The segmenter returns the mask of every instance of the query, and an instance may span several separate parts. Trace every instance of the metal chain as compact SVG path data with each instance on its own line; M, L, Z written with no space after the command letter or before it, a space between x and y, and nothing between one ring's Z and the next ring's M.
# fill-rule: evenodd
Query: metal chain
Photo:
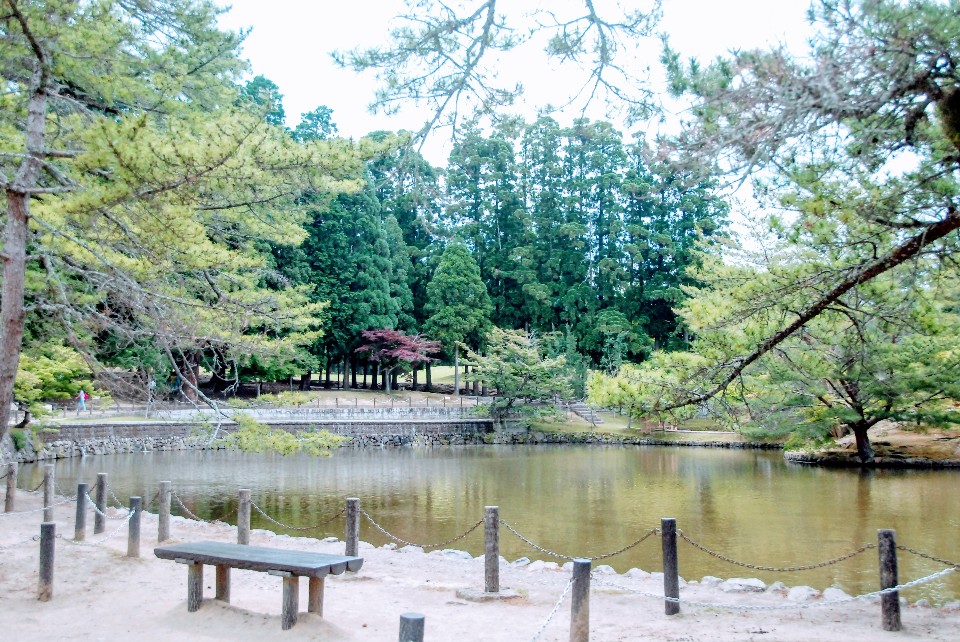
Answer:
M128 519L128 516L124 516L112 517L106 513L100 510L95 501L87 492L86 496L94 512L98 514L106 519L114 520L123 519ZM128 510L128 515L132 512L127 508L123 507L117 508L112 506L109 508L114 508L118 510Z
M342 508L338 513L327 519L313 526L299 527L290 526L279 521L269 515L260 508L255 502L251 501L251 506L257 510L261 515L269 521L285 529L296 531L303 531L316 530L335 520L346 512L346 507Z
M8 544L0 545L0 550L4 550L27 544L31 542L36 542L40 540L40 535L35 535L23 541Z
M220 517L207 520L196 515L186 507L179 495L172 491L172 496L176 499L177 503L190 519L207 523L211 523L219 521L223 521L234 514L238 511L238 507L232 510Z
M660 532L660 528L653 528L647 532L637 540L619 549L612 552L587 558L580 556L570 556L554 552L544 548L536 544L521 534L507 522L501 519L500 522L512 533L524 542L536 550L555 557L568 560L581 559L589 559L593 561L605 559L618 555L637 546L651 536Z
M560 607L568 594L574 582L572 577L568 582L552 610L545 621L531 639L531 642L537 642L541 636L558 612Z
M39 491L42 487L44 485L44 481L41 481L35 488L31 490L27 490L26 492L31 493L35 493Z
M46 510L46 509L51 508L69 503L70 503L74 500L68 499L64 499L64 500L51 504L48 506L35 509L26 510L20 511L16 511L6 512L0 513L0 517L12 516L22 514L34 513Z
M64 540L72 544L80 546L99 546L120 532L128 523L137 512L138 511L131 511L126 517L122 523L118 525L116 529L100 539L92 542L72 540L70 539Z
M443 542L432 544L419 544L406 541L388 532L373 519L365 510L361 508L360 513L369 520L372 525L389 538L405 545L412 546L416 546L422 548L440 548L448 545L466 537L485 522L480 520L463 533Z
M70 495L62 489L59 485L55 479L54 484L54 488L55 492L59 494L72 500L76 500L77 496L75 495Z
M125 508L124 504L114 493L111 487L108 486L107 490L110 496L113 500L118 506L120 508Z
M871 599L882 595L900 591L937 580L948 574L957 570L956 568L949 568L938 572L897 586L868 593L836 600L811 602L783 605L746 605L699 602L649 593L622 586L591 574L591 579L598 584L641 596L678 604L682 602L685 606L692 607L715 609L724 609L738 611L756 611L799 610L817 607L829 607L855 601Z
M0 476L0 480L2 480L6 478L9 474L9 472L7 472Z
M960 567L960 564L931 555L903 545L897 545L896 548L923 558L930 560L952 567L956 568Z
M714 557L735 565L756 570L782 572L803 571L826 567L840 562L846 560L871 549L877 548L877 544L868 543L858 549L838 557L818 563L808 565L791 567L774 567L757 565L741 562L728 557L709 549L688 537L679 530L676 532L682 539L696 548Z
M613 552L586 559L597 560L601 560L618 555L638 545L653 535L660 533L660 528L653 528L636 541L624 547Z

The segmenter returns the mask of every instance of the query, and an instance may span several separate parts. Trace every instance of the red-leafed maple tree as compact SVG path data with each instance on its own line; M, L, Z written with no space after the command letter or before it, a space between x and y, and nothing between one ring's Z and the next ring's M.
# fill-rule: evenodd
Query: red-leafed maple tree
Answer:
M416 364L430 363L435 359L427 355L440 352L440 342L428 339L419 334L411 335L399 330L385 329L367 330L361 333L365 344L355 350L356 353L366 353L368 359L379 363L381 371L385 374L386 386L386 392L390 392L392 373L399 368L412 367Z

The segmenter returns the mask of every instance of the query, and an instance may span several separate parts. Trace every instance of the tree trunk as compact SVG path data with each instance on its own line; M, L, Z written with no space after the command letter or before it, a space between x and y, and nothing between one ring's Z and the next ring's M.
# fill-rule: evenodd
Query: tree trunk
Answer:
M299 387L299 391L310 391L311 385L312 372L308 371L302 375L300 380Z
M868 427L861 425L855 425L851 427L855 437L858 455L862 464L872 463L875 458L875 453L870 443L868 433Z
M419 367L415 365L413 369L412 378L412 390L415 391L417 390L418 376Z
M425 392L432 392L432 372L430 363L426 363L425 384Z
M383 388L388 395L391 391L391 376L392 372L386 369L382 369Z
M328 350L326 363L325 368L325 379L324 388L329 390L332 386L331 378L332 370L332 360Z
M376 390L379 388L378 383L378 379L380 375L380 365L378 361L375 361L370 368L371 372L370 390Z
M357 365L355 357L351 356L349 359L350 365L350 370L351 388L356 389L357 387Z
M185 378L185 384L183 387L184 396L191 402L196 402L198 398L197 390L198 386L199 364L195 364L187 359L183 365L183 374Z
M459 346L455 345L454 375L454 395L459 395Z
M10 410L13 397L13 389L20 358L24 328L24 303L26 250L28 234L30 188L35 186L40 174L43 156L47 99L39 67L34 73L30 84L31 94L28 104L26 118L25 155L6 192L7 208L2 251L0 255L3 265L0 292L0 440L7 434Z

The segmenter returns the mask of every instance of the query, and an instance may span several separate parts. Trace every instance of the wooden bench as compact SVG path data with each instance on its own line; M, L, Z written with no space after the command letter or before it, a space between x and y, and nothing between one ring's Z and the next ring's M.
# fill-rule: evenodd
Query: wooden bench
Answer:
M282 577L283 592L282 605L282 630L288 630L296 624L299 606L299 577L309 577L308 611L322 616L324 578L329 574L339 575L348 570L356 573L362 566L364 559L357 557L332 555L217 542L204 541L157 548L153 551L158 558L169 559L188 565L187 604L189 613L199 609L203 596L203 565L212 565L216 567L216 599L230 602L230 569L234 568L264 572Z

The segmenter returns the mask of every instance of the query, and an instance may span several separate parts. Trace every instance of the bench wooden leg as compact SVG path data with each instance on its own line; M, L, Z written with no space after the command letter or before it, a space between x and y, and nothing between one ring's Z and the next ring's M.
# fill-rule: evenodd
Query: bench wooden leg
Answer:
M216 565L216 599L229 603L230 601L230 567L225 565Z
M291 628L296 624L299 608L299 576L291 575L282 579L283 585L282 620L282 630L287 630Z
M308 584L308 612L317 614L322 617L323 612L324 578L310 577Z
M188 612L195 612L200 608L203 597L203 564L193 562L187 564L188 568L187 597L187 602Z

